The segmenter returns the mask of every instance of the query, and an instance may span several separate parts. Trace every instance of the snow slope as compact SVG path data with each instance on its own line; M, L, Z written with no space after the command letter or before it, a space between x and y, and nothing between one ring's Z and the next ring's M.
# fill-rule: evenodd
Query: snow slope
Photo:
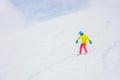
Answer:
M78 12L53 19L49 21L44 22L33 25L30 27L15 33L1 38L0 43L0 80L81 80L119 80L120 78L120 68L119 70L120 64L120 49L119 51L120 43L120 39L118 35L119 33L120 35L119 28L119 18L120 20L119 12L120 14L119 9L118 11L119 6L116 0L116 3L114 3L110 2L105 4L101 7L98 5L93 6L89 9ZM77 56L78 52L79 45L75 44L76 36L77 38L79 30L82 30L90 37L93 42L92 46L88 43L87 47L88 47L89 52L87 55ZM107 4L107 6L103 8L106 4Z

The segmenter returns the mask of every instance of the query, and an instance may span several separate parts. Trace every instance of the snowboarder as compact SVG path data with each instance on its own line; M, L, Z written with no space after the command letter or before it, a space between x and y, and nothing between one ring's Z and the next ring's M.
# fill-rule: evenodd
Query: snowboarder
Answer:
M79 33L78 39L77 37L76 43L76 45L81 38L81 42L79 50L80 48L79 52L81 56L82 52L82 49L86 50L85 51L86 54L88 52L86 48L86 44L88 40L91 45L92 43L92 42L88 36L81 31Z

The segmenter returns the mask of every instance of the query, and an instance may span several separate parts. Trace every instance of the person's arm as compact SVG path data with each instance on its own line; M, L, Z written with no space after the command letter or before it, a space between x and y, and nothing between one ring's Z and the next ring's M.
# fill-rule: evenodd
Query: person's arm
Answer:
M92 42L93 41L89 40L89 43L92 44Z
M92 44L92 43L91 39L87 36L86 36L90 44Z
M76 41L76 45L77 44L81 37L82 36L79 36Z

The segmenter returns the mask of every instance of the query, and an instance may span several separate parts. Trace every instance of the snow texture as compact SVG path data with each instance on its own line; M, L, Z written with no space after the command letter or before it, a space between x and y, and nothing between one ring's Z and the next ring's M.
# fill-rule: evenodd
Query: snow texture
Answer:
M119 47L120 49L119 24L120 18L119 13L120 15L119 6L119 1L115 0L116 2L113 3L108 0L109 2L102 4L104 2L98 3L103 5L96 5L92 6L88 9L60 17L45 22L39 23L23 29L18 32L13 33L3 37L1 37L0 42L0 80L120 80L120 52ZM75 41L77 37L80 30L81 30L87 34L91 39L93 43L91 46L88 42L87 46L88 50L88 54L84 55L77 56L79 49L79 44L75 44Z

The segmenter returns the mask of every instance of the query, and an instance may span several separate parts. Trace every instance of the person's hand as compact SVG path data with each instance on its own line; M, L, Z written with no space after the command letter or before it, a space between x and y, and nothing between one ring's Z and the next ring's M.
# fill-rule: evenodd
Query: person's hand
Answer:
M92 44L92 42L93 41L89 40L89 43Z
M76 45L78 42L78 40L76 40Z

